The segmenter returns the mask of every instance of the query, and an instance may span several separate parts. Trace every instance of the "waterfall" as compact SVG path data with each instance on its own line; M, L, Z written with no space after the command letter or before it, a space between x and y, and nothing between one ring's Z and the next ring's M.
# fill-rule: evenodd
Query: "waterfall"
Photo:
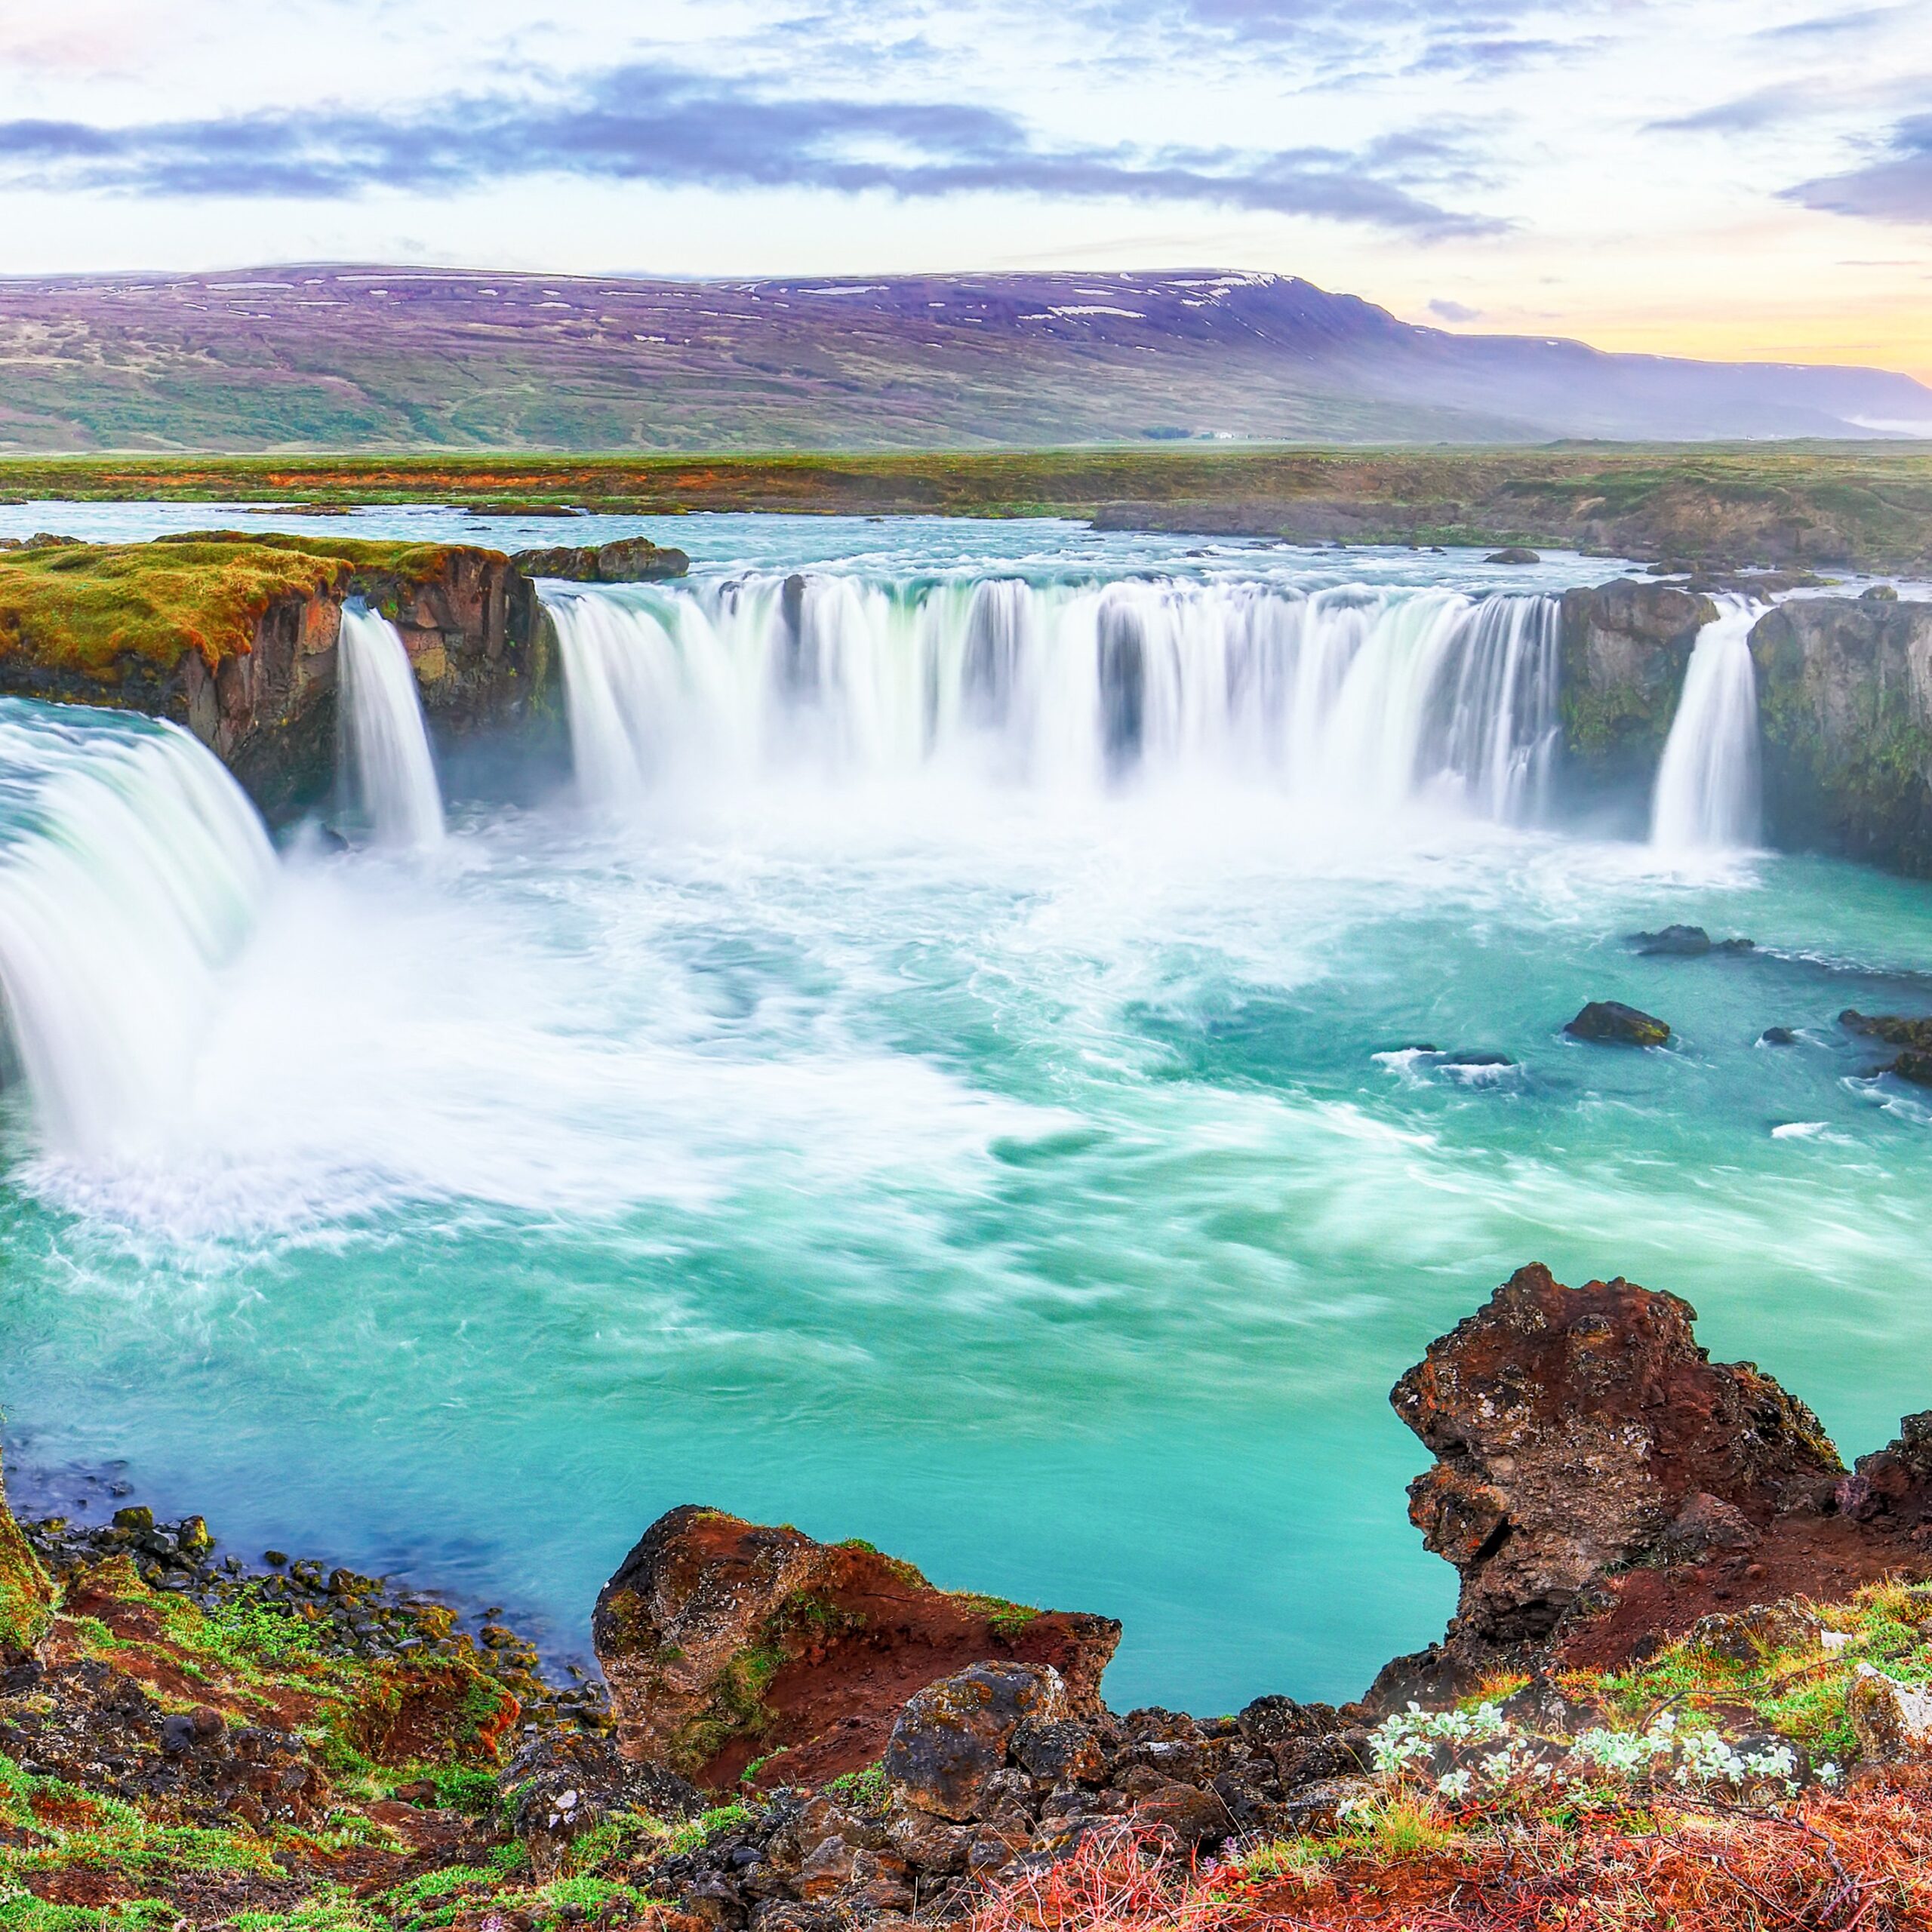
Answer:
M0 699L0 982L11 1040L47 1143L63 1154L98 1153L128 1124L153 1118L175 1094L215 1012L217 972L246 939L275 868L272 850L254 808L214 757L177 727L131 717Z
M1653 801L1652 845L1674 851L1750 847L1757 842L1761 829L1761 783L1758 722L1754 665L1749 643L1754 613L1742 599L1727 599L1718 619L1704 627L1696 642L1658 773Z
M1306 595L1260 584L1148 580L1038 585L1015 577L904 583L829 574L700 586L547 587L561 646L578 782L588 801L618 808L669 782L751 777L791 765L837 776L908 774L937 765L1049 789L1089 789L1190 773L1269 785L1313 803L1387 812L1426 795L1482 817L1524 823L1541 814L1557 744L1558 603L1547 597L1345 588Z
M416 681L400 634L388 620L352 605L343 611L339 651L340 715L346 764L354 795L374 840L384 845L422 849L435 847L445 835L443 808Z

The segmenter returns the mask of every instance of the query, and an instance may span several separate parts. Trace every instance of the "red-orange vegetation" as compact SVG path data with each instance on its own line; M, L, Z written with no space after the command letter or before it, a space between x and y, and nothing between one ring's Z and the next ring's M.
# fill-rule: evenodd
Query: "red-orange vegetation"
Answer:
M1932 1927L1932 1770L1890 1771L1836 1796L1815 1793L1786 1814L1685 1803L1649 1820L1574 1823L1553 1817L1487 1820L1451 1845L1398 1857L1367 1847L1326 1857L1312 1844L1306 1860L1283 1875L1253 1875L1240 1864L1205 1867L1161 1850L1144 1834L1128 1830L1091 1838L1063 1865L1009 1881L990 1893L973 1918L970 1932L1924 1932Z

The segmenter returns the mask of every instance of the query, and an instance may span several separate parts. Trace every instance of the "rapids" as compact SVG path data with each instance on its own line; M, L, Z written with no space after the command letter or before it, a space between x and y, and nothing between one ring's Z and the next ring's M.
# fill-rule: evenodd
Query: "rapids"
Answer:
M694 1500L903 1552L943 1583L1124 1617L1111 1697L1220 1711L1266 1690L1339 1697L1440 1629L1453 1580L1404 1521L1402 1486L1426 1459L1386 1404L1395 1377L1517 1264L1541 1258L1571 1281L1617 1272L1687 1295L1715 1352L1758 1359L1813 1401L1852 1454L1924 1405L1932 1309L1899 1260L1932 1241L1925 1105L1834 1028L1838 1011L1924 1007L1932 892L1850 866L1753 851L1652 848L1640 814L1565 823L1551 802L1547 592L1614 565L1487 569L1480 558L1205 547L1041 527L693 518L629 525L709 558L688 586L590 593L555 586L577 773L554 798L513 808L452 788L441 848L331 851L298 834L279 862L212 761L165 728L22 707L0 796L0 977L28 1076L0 1097L0 1349L12 1454L38 1466L122 1459L145 1500L208 1516L241 1547L291 1543L477 1592L580 1647L595 1589L652 1516ZM1626 998L1677 1029L1661 1054L1582 1047L1560 1029L1589 998ZM1622 936L1680 920L1759 941L1744 957L1638 958ZM368 512L359 528L447 534L458 520ZM1508 1066L1454 1066L1455 1049L1501 1052Z

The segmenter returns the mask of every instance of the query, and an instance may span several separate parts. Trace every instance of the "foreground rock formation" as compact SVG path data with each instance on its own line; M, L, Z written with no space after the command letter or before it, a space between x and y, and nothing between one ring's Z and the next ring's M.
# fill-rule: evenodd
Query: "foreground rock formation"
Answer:
M1752 1364L1715 1364L1695 1342L1689 1305L1620 1280L1569 1289L1537 1266L1521 1270L1396 1385L1393 1406L1438 1460L1411 1488L1411 1515L1430 1548L1455 1564L1463 1580L1457 1612L1441 1644L1387 1667L1370 1701L1379 1707L1412 1694L1453 1695L1502 1666L1610 1666L1644 1654L1710 1615L1906 1575L1932 1575L1932 1539L1918 1534L1932 1494L1932 1425L1909 1417L1900 1441L1847 1472L1813 1412Z
M686 1506L654 1523L598 1597L592 1632L624 1752L716 1788L729 1788L755 1758L761 1783L819 1783L877 1760L900 1712L915 1692L971 1663L1011 1661L1053 1671L1067 1713L1091 1716L1099 1709L1099 1682L1118 1641L1121 1626L1109 1618L1032 1610L994 1598L937 1590L912 1566L857 1543L823 1545L793 1529L758 1527L721 1512Z
M463 1635L448 1607L323 1564L223 1556L199 1518L168 1525L130 1506L103 1527L15 1524L0 1497L0 1921L20 1932L294 1924L343 1932L550 1932L586 1924L601 1932L821 1932L921 1924L1241 1932L1562 1927L1578 1932L1664 1924L1758 1932L1768 1923L1876 1932L1932 1924L1932 1589L1911 1581L1932 1572L1932 1414L1846 1471L1809 1410L1752 1365L1712 1363L1684 1302L1617 1280L1570 1290L1535 1266L1522 1269L1401 1380L1392 1399L1438 1460L1411 1487L1411 1516L1463 1578L1458 1611L1442 1644L1390 1666L1366 1700L1343 1709L1263 1696L1228 1717L1106 1709L1100 1683L1118 1626L943 1592L878 1552L686 1507L654 1524L599 1598L595 1629L612 1697L545 1685L532 1652L497 1623Z

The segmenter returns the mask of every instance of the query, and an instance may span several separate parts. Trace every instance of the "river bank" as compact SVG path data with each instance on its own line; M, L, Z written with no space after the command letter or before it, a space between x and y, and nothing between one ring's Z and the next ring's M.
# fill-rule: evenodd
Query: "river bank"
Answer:
M1063 516L1124 530L1246 536L1294 541L1561 547L1642 561L1682 560L1713 568L1794 565L1884 572L1932 572L1932 457L1919 445L1556 445L1537 449L1110 449L881 456L663 457L90 457L0 459L0 501L211 502L340 509L356 504L470 504L482 515L663 515L744 512L842 515Z
M132 1503L104 1527L0 1521L0 1911L24 1932L94 1925L425 1927L835 1927L970 1921L977 1927L1395 1925L1429 1909L1444 1926L1487 1927L1512 1899L1594 1929L1699 1897L1702 1926L1755 1926L1764 1896L1903 1928L1932 1901L1932 1715L1929 1715L1932 1460L1924 1417L1848 1471L1806 1407L1750 1366L1712 1364L1683 1303L1617 1281L1568 1290L1530 1267L1428 1352L1391 1399L1438 1460L1411 1489L1411 1518L1462 1575L1463 1599L1442 1645L1389 1665L1362 1700L1340 1708L1264 1695L1232 1717L1107 1709L1100 1683L1118 1626L933 1588L903 1560L687 1508L654 1524L599 1596L595 1632L608 1690L548 1694L509 1630L461 1635L441 1605L322 1564L221 1556L199 1518L166 1525ZM1541 1888L1524 1895L1518 1859L1528 1843Z

